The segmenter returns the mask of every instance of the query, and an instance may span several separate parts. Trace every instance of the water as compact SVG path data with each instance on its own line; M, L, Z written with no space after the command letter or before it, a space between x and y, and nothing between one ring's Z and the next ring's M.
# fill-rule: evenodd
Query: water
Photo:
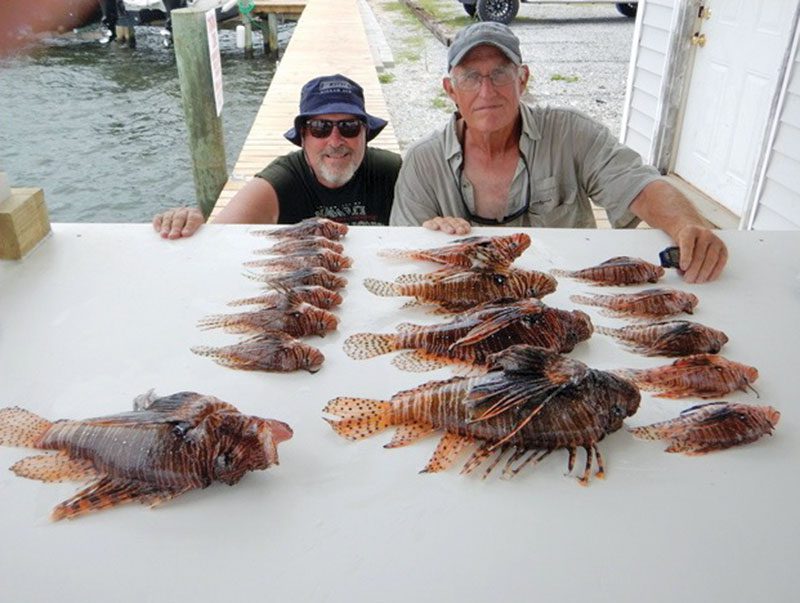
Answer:
M157 27L137 27L137 47L134 51L114 44L104 48L96 42L94 32L79 32L48 40L23 54L0 59L0 171L5 171L12 187L34 186L43 188L52 222L147 222L161 209L183 203L195 204L195 196L190 155L173 50L163 48ZM244 60L243 51L235 47L235 31L219 30L224 89L223 128L229 174L239 154L273 74L276 64L261 53L261 36L255 36L256 58ZM291 33L283 30L281 40Z

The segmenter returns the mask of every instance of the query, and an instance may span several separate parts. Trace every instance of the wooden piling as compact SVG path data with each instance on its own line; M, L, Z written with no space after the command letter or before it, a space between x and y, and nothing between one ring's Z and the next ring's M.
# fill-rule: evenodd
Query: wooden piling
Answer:
M219 195L227 180L227 170L221 117L217 115L215 100L211 58L209 51L206 17L206 11L188 8L172 10L173 40L184 112L193 167L193 172L197 201L205 217L209 216Z
M0 259L21 259L30 251L49 233L51 229L42 189L38 188L11 188L7 198L0 200Z

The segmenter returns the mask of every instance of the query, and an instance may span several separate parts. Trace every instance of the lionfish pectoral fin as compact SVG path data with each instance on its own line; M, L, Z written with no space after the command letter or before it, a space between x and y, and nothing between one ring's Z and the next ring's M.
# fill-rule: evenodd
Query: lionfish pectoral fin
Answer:
M137 500L144 503L149 503L153 500L165 496L168 492L158 488L156 485L128 480L121 480L106 476L94 482L69 499L61 503L54 508L51 515L52 520L72 519L88 513L117 506L121 504Z
M430 423L411 423L398 426L396 431L391 441L383 446L386 448L393 448L405 446L414 442L426 436L436 429Z
M338 434L350 440L358 440L368 437L393 426L392 409L392 403L383 401L348 397L340 397L330 401L322 411L343 418L337 419L324 418Z
M432 473L445 470L451 466L463 449L472 442L472 438L466 436L462 436L454 433L446 432L440 440L432 456L420 473Z
M34 447L37 440L52 426L51 422L25 409L18 407L0 408L0 445L26 447Z
M485 443L476 450L473 453L465 463L460 473L463 474L469 474L491 455L495 450L490 443ZM505 448L502 448L499 452L499 457L505 452Z
M76 481L86 481L92 479L96 479L98 475L91 461L83 459L73 459L65 452L33 456L22 459L13 465L10 470L18 476L45 482Z
M445 367L448 364L444 361L428 355L421 351L417 350L400 353L392 360L391 364L400 369L409 372L426 372Z

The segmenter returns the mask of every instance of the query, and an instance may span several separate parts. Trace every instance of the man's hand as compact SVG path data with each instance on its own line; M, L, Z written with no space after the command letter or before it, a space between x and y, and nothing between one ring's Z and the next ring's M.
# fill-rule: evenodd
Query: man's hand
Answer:
M466 220L462 218L452 217L436 217L425 221L422 225L423 227L431 230L439 230L448 234L463 235L469 233L471 228L470 223Z
M193 208L181 207L168 210L155 216L152 223L155 230L160 233L162 238L175 239L192 236L204 222L204 217L198 208Z
M690 283L702 283L714 280L720 275L728 259L728 252L724 242L720 239L710 230L701 226L689 224L682 227L677 233L676 242L680 249L680 267L684 280Z

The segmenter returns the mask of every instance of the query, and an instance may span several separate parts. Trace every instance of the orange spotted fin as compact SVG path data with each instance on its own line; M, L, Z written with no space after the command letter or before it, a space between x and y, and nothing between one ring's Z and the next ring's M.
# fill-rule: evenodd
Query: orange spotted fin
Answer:
M136 500L146 504L155 505L175 497L186 489L182 489L177 491L161 490L154 484L103 477L88 486L69 499L61 503L54 508L51 515L52 521L58 521L62 519L73 519L90 512L101 510Z
M0 445L23 447L36 447L37 441L53 426L51 422L25 409L18 407L0 408Z
M429 423L412 423L400 425L397 429L391 441L383 447L388 448L392 448L405 446L414 442L426 436L436 429Z
M322 411L340 417L340 419L325 419L338 434L350 440L356 440L368 437L393 426L393 419L392 404L385 401L347 397L339 397L330 401Z
M348 337L343 344L343 349L348 356L358 360L371 358L397 350L397 339L395 335L389 334L358 333Z
M419 473L432 473L442 471L448 469L454 462L463 449L472 442L472 438L448 432L440 440L435 451L425 467Z
M97 478L98 475L91 461L83 459L72 459L65 451L54 454L38 455L25 458L14 464L10 469L18 476L47 482L74 481L84 481Z
M393 283L372 278L366 278L364 281L364 285L367 290L376 295L384 297L398 296L396 285Z
M398 355L392 360L392 364L399 369L409 372L426 372L445 367L447 363L434 357L430 356L419 350L404 352Z

